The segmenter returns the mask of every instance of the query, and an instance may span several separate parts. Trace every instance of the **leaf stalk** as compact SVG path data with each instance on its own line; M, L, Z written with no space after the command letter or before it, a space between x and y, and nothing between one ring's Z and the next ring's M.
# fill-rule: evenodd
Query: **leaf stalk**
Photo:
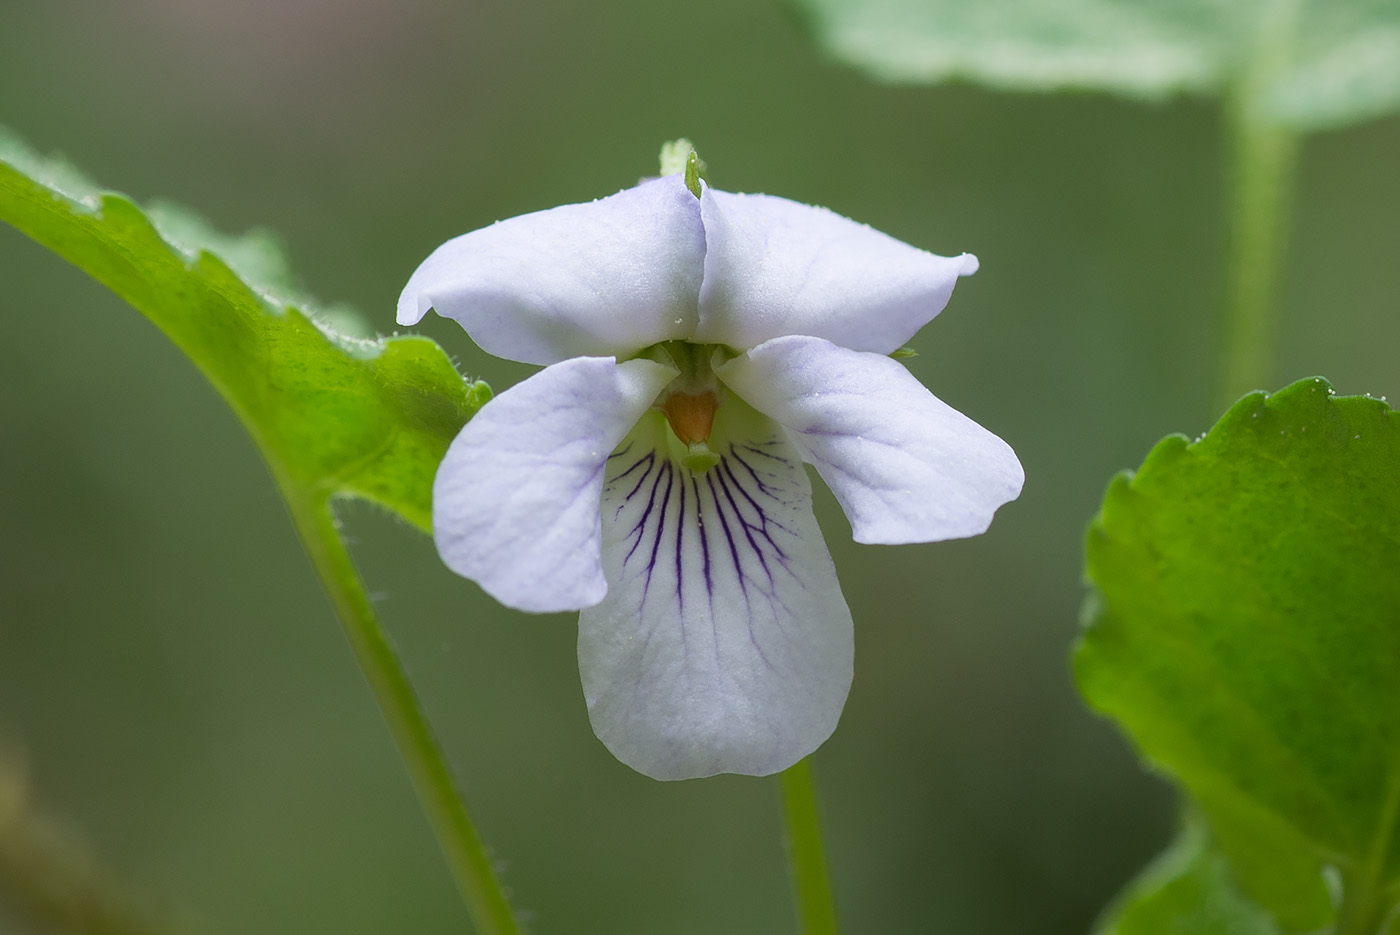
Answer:
M438 742L394 648L387 639L343 541L326 495L302 493L296 485L279 476L278 480L297 529L318 576L333 605L356 658L371 687L459 889L480 935L517 935L521 932L485 847L475 829Z
M1277 74L1288 60L1297 24L1298 0L1280 0L1263 6L1265 14L1257 29L1258 40L1251 60L1226 101L1229 161L1227 186L1229 241L1225 326L1218 405L1223 410L1248 391L1272 388L1276 368L1280 271L1287 252L1295 181L1299 135L1270 114L1267 96Z

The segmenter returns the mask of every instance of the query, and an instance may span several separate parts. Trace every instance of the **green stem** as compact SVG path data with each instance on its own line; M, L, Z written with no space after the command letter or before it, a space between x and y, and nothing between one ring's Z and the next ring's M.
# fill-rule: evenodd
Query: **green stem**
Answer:
M1334 935L1378 935L1391 927L1386 924L1396 909L1397 893L1394 886L1387 886L1386 869L1392 859L1392 842L1400 809L1400 772L1392 770L1373 838L1362 861L1342 872L1342 897L1338 909Z
M805 758L781 774L781 788L786 826L787 854L797 911L803 935L837 935L838 928L823 843L818 803L809 759Z
M1226 319L1219 403L1224 409L1242 394L1258 389L1271 388L1275 374L1280 270L1287 251L1298 142L1296 132L1269 119L1262 100L1277 65L1291 42L1292 18L1289 4L1274 4L1282 9L1262 32L1267 37L1256 54L1255 68L1240 81L1227 106L1230 159L1228 203L1230 240Z
M520 931L483 844L473 826L438 743L400 661L383 632L340 535L326 497L300 495L295 483L279 477L293 520L385 718L470 913L480 935L517 935Z
M1369 875L1360 877L1349 875L1343 875L1343 896L1337 911L1334 935L1380 935L1383 926L1392 908L1392 904L1383 891Z

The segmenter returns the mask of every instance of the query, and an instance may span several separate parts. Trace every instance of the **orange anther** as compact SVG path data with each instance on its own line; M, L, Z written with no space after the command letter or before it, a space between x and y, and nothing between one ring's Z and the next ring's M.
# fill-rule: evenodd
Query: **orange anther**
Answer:
M717 406L717 397L713 390L697 395L675 392L671 393L663 407L663 411L678 439L685 445L707 441L710 435Z

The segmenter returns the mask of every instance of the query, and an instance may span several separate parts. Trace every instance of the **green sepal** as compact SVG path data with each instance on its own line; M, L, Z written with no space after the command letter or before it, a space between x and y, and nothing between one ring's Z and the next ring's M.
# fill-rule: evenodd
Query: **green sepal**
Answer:
M707 164L701 159L689 139L682 138L663 144L660 153L660 175L665 176L683 173L686 186L698 200L703 192L699 183L702 179L709 182Z
M686 186L697 199L702 198L702 191L700 183L701 177L700 162L698 156L693 150L687 158L684 176Z

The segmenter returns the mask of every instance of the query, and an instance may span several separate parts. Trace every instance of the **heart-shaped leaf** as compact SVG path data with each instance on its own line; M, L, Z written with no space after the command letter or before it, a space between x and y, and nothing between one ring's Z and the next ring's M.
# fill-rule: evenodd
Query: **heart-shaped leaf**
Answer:
M1400 4L1390 0L979 0L795 0L807 16L817 37L834 55L884 80L927 83L966 80L1016 90L1092 89L1151 98L1177 92L1217 93L1250 77L1263 115L1273 123L1305 129L1353 122L1400 108Z
M436 343L423 337L363 338L342 331L345 310L312 311L293 286L279 251L266 234L237 239L220 236L190 213L166 207L147 214L124 196L99 191L61 161L41 159L11 136L0 131L0 218L78 266L136 307L185 352L232 406L274 469L303 490L322 498L345 493L381 503L423 529L431 528L431 481L447 446L465 421L490 397L485 383L466 384Z
M1373 934L1400 894L1400 523L1400 415L1371 397L1335 397L1326 381L1311 378L1272 395L1253 394L1240 400L1208 434L1194 444L1177 435L1159 442L1136 474L1115 478L1088 533L1086 569L1094 589L1074 663L1081 690L1094 707L1118 720L1146 758L1186 787L1205 812L1243 887L1290 928L1315 926L1327 909L1320 870L1335 866L1344 884L1337 931Z

